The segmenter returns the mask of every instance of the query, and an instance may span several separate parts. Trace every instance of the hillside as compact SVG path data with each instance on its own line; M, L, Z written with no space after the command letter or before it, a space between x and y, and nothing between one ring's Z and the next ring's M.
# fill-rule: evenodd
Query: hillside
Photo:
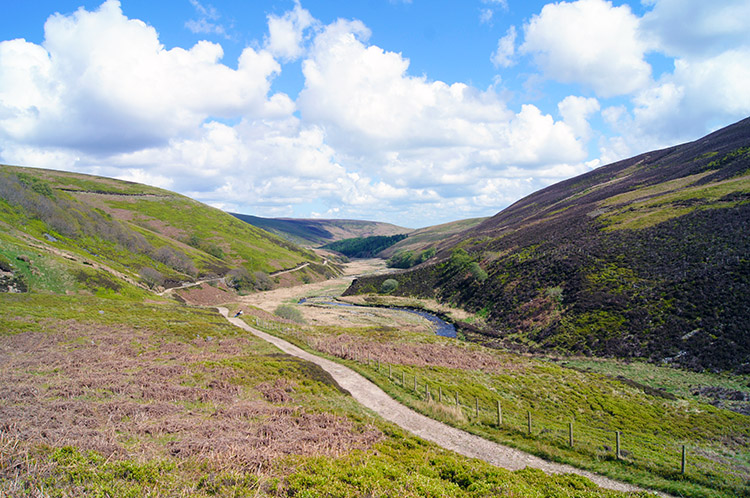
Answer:
M433 297L476 313L477 319L469 328L484 343L534 351L576 353L600 356L641 357L697 368L750 370L750 260L750 118L694 142L641 155L603 167L532 194L454 239L438 245L437 263L399 274L396 294ZM385 276L358 279L346 293L352 294L378 290Z
M420 252L430 248L436 246L440 243L444 244L454 237L486 220L488 218L471 218L417 229L408 234L408 238L401 241L380 253L380 256L387 259L402 251Z
M227 282L239 290L261 289L280 284L272 279L274 272L310 263L304 270L285 275L285 279L324 279L335 271L314 254L265 231L246 224L221 211L172 192L134 183L67 172L5 166L0 166L0 281L6 290L19 291L130 293L136 296L144 290L178 286L182 283L228 276Z
M237 218L249 224L276 234L296 244L309 247L318 247L333 242L345 239L375 236L389 236L408 233L413 230L386 223L354 220L316 219L266 218L249 215L230 213Z

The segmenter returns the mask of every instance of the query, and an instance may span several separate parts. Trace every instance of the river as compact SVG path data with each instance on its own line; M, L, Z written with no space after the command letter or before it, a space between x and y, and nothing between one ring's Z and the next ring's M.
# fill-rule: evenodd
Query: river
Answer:
M456 338L457 336L456 330L454 325L445 321L439 317L429 312L407 308L397 307L387 307L387 309L401 311L417 315L426 319L432 323L435 329L435 334L446 337ZM359 305L332 300L328 300L324 301L316 301L316 303L334 306L352 307L361 308L372 308L367 306ZM298 304L303 304L312 298L303 298L299 300ZM319 297L315 299L321 299Z

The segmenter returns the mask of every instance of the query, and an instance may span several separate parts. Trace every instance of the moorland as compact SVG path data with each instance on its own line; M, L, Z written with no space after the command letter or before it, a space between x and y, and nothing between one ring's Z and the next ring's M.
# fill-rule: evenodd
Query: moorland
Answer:
M245 323L354 370L415 411L475 435L557 462L674 496L750 496L750 421L748 215L750 160L750 121L745 120L693 143L638 156L541 190L488 219L469 220L413 231L367 223L327 230L328 236L304 248L291 241L322 234L320 224L275 223L275 234L178 194L138 184L65 172L6 166L0 172L0 495L15 496L622 496L576 474L549 475L531 468L511 471L449 451L405 431L361 405L318 365L290 356L227 321L216 309L223 305ZM430 310L456 325L458 338L437 337L428 322L393 306ZM343 248L366 248L375 259L365 260L312 246L352 237Z

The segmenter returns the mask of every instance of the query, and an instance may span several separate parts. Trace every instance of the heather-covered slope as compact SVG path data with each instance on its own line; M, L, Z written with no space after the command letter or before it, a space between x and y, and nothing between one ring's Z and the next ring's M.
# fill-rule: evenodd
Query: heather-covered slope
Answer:
M437 263L395 276L399 283L396 293L435 297L475 312L479 319L473 328L488 342L536 350L572 352L606 356L641 357L674 362L693 368L750 369L750 225L750 118L694 142L641 155L600 168L532 194L462 235L460 242L441 245ZM385 276L356 281L348 293L377 291Z
M314 254L276 236L242 222L223 212L172 192L129 182L65 172L6 166L0 166L0 280L3 290L17 291L34 290L63 293L84 290L96 292L129 292L137 294L147 288L170 287L181 283L229 275L229 283L246 290L274 285L269 273L309 263L304 269L291 275L295 278L322 279L333 270Z

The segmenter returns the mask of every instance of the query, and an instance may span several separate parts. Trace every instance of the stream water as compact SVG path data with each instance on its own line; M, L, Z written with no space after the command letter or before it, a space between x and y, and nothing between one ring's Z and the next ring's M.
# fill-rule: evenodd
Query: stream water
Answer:
M387 307L386 309L401 311L417 315L426 319L432 323L435 329L435 334L446 337L456 338L457 336L456 330L454 325L443 320L434 314L424 311L398 307ZM366 306L358 305L331 300L327 301L316 301L316 303L334 306L352 307L361 308L370 308ZM305 298L299 300L299 304L303 304L309 300Z

